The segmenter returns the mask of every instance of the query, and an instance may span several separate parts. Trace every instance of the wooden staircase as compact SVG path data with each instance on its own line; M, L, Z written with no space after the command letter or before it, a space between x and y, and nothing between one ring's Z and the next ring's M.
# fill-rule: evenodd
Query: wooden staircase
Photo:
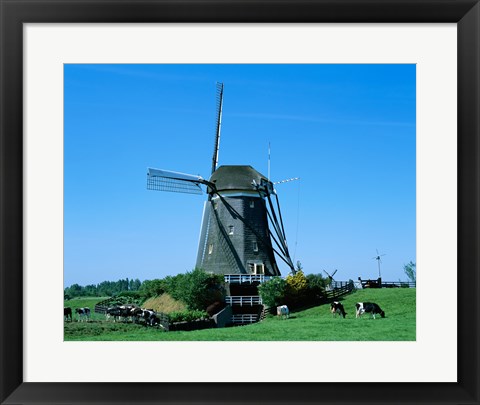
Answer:
M233 325L244 325L258 322L265 318L265 309L261 298L258 294L258 285L269 280L275 276L271 276L248 274L228 274L223 277L231 294L225 297L225 302L232 307L232 316L231 320Z

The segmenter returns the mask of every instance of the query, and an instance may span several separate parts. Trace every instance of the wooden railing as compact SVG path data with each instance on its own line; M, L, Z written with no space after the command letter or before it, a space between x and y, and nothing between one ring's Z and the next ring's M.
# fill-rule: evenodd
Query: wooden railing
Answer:
M168 332L169 330L170 325L170 321L168 315L164 313L159 312L155 312L156 316L158 317L160 321L160 325L164 330Z
M416 281L390 281L368 280L360 280L353 282L355 288L416 288ZM352 281L334 281L330 284L333 289L338 288L343 288L348 285L352 283Z
M265 319L267 314L267 308L264 304L263 307L259 316L258 319L259 322Z
M325 291L325 298L328 300L333 300L337 298L341 297L353 291L354 289L354 284L352 283L348 283L348 282L343 285L337 288L334 288L328 291ZM337 284L338 286L338 281Z
M343 288L347 286L353 282L350 281L332 281L331 286L331 287L335 289L336 288Z
M107 310L111 305L112 302L117 301L115 300L117 299L112 297L97 303L95 306L94 311L95 313L102 314L106 314Z
M398 281L390 282L392 281L366 280L360 280L361 286L363 288L416 288L416 282L414 281Z
M262 300L260 296L226 296L225 299L225 303L229 304L230 305L251 306L256 305L260 305L262 304Z
M384 288L416 288L416 282L414 281L406 281L388 282L382 281L381 283L381 287Z

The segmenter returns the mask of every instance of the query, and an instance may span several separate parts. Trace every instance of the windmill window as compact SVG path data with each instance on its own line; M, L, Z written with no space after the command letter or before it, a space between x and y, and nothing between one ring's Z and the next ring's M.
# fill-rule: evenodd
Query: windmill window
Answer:
M213 244L209 244L208 253L208 254L212 254L213 250Z
M254 204L255 206L254 201L254 200L250 200L250 208L254 208Z
M227 228L229 228L228 233L229 235L233 235L234 233L234 227L235 226L231 225Z
M258 252L258 246L257 242L253 242L253 250L254 252Z

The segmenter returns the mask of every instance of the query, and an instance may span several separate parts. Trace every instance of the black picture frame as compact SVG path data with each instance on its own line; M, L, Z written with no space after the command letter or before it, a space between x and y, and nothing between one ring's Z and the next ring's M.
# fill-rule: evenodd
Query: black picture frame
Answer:
M0 52L1 61L0 90L0 298L0 360L1 364L0 399L2 404L215 404L290 404L313 403L352 404L479 404L479 207L479 141L480 13L479 0L266 0L94 0L0 0L1 33ZM447 303L458 307L458 383L448 383L214 383L27 383L23 381L23 320L21 315L23 306L23 87L23 23L80 23L217 22L232 23L243 22L288 23L332 22L391 23L457 23L458 57L458 303ZM288 370L274 370L273 373L284 373Z

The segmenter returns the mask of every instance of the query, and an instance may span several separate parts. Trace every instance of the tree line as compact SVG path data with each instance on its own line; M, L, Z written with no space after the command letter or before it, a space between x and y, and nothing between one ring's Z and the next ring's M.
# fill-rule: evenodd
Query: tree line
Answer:
M77 284L72 284L71 286L64 289L64 294L66 298L83 297L87 296L94 297L113 296L126 291L139 291L143 283L138 279L131 279L127 278L125 279L121 279L117 281L104 281L98 284L91 284L84 286Z

